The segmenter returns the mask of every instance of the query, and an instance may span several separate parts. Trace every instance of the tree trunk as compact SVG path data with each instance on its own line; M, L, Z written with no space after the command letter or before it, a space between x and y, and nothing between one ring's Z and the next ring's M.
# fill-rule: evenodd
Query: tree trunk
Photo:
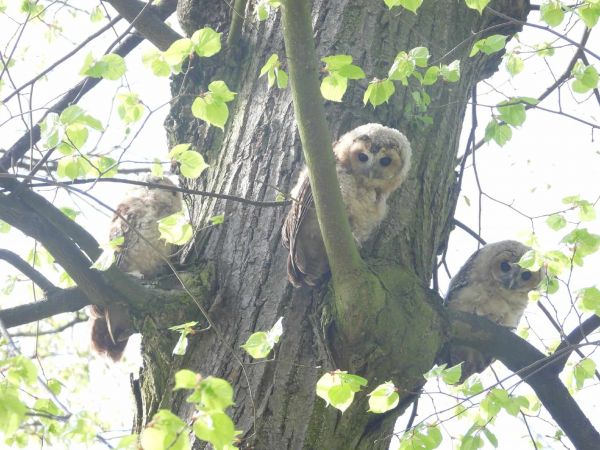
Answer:
M232 414L237 429L242 430L242 448L269 449L386 449L397 417L424 381L421 375L429 369L445 340L445 321L439 297L428 289L437 254L445 247L457 196L455 167L462 122L472 86L496 70L500 55L467 57L474 41L491 34L514 35L517 26L488 15L483 16L454 0L425 1L417 16L399 7L389 12L382 0L314 0L313 19L318 56L349 53L370 77L384 78L397 53L418 46L428 46L434 62L461 61L461 81L451 84L441 82L426 88L432 102L428 112L434 125L425 125L419 119L411 94L418 86L402 87L399 82L389 103L378 107L363 106L362 97L367 81L351 82L342 104L327 103L327 114L334 139L357 125L376 121L399 129L412 141L413 157L410 178L390 200L389 216L361 252L387 291L385 304L375 304L367 294L363 312L378 310L365 335L349 349L348 342L339 337L328 304L328 290L293 289L286 279L286 250L280 245L280 229L288 208L262 208L238 202L196 197L186 199L197 231L194 241L185 252L190 289L204 304L216 326L192 337L185 357L170 355L177 336L146 319L143 326L145 367L142 374L143 422L147 422L158 408L169 408L185 420L193 413L184 393L172 392L174 373L182 367L227 379L235 387L235 403ZM301 148L295 124L290 90L268 89L266 79L257 77L262 66L273 52L286 64L280 17L274 13L266 22L256 22L250 2L239 42L216 57L192 61L188 72L173 79L174 100L167 126L172 144L190 142L211 166L192 187L257 200L274 201L278 191L289 192L302 168ZM325 371L339 368L368 378L370 389L390 379L398 386L403 400L397 409L383 416L366 412L366 395L362 392L343 415L315 396L315 384ZM222 79L238 94L224 132L191 117L190 102L213 80ZM226 2L180 0L178 10L182 25L188 33L207 25L227 33L232 14ZM252 332L268 329L283 315L285 332L270 361L254 362L239 348ZM523 21L530 5L524 1L496 0L490 6ZM207 322L189 300L190 307L180 310L178 320ZM208 217L225 213L225 224L206 229Z

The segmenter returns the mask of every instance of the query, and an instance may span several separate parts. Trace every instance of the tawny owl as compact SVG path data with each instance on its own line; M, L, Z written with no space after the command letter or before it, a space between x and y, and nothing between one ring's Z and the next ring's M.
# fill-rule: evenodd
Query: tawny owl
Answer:
M399 187L406 178L410 168L411 148L407 138L397 130L378 124L373 123L360 126L343 135L333 146L336 160L336 170L339 184L353 234L359 245L365 241L386 216L387 210L387 199L391 193ZM289 249L288 262L288 278L294 286L299 287L305 285L314 286L321 282L329 272L329 266L316 215L307 168L301 172L298 182L291 193L295 201L285 220L282 231L282 244Z
M147 278L154 277L165 268L164 257L168 257L174 250L174 246L161 240L157 221L182 209L181 193L144 186L138 186L128 192L118 206L112 220L109 235L110 240L123 236L124 240L117 253L116 263L123 271ZM117 304L104 308L93 304L90 311L93 318L92 329L92 346L98 353L105 354L115 361L120 359L127 343L128 338L132 334L130 318L126 310ZM168 178L148 177L143 181L168 186L175 186Z
M506 240L484 246L472 255L463 266L455 277L451 280L445 303L448 308L484 316L504 327L516 328L528 302L528 292L536 288L542 277L541 271L532 272L519 266L518 262L530 248L516 241ZM474 373L480 373L492 363L492 358L468 347L462 346L452 346L449 351L448 367L463 362L461 382Z

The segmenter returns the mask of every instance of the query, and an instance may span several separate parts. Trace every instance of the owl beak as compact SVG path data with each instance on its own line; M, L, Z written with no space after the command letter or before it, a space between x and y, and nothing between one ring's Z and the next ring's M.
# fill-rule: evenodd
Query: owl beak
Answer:
M513 271L513 274L512 272L511 277L508 284L508 289L514 289L514 288L517 284L520 274L520 272L518 271Z

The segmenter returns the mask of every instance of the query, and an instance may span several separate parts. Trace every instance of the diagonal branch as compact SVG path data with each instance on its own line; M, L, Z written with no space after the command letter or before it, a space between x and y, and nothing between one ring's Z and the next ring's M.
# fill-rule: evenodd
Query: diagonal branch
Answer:
M58 314L77 311L91 303L80 288L72 288L70 289L58 289L49 293L46 299L36 302L18 306L0 311L0 320L9 328L34 322L51 317Z
M561 355L558 363L554 367L555 373L560 373L564 367L569 357L574 350L573 346L584 340L592 333L600 327L600 316L594 314L586 319L566 336L554 352Z
M451 321L451 339L453 343L472 347L502 361L510 370L517 374L533 389L544 406L578 450L595 450L600 439L600 435L580 408L556 374L553 366L561 359L561 355L547 357L530 344L513 333L508 329L500 326L483 317L456 311L448 311L448 315Z
M80 82L66 93L61 99L48 109L35 126L18 139L4 155L0 159L0 172L6 172L20 161L33 145L39 141L41 136L40 129L40 125L49 113L55 113L59 114L69 106L76 103L102 80L101 78L94 78L88 77ZM114 52L121 56L125 56L140 44L145 39L136 35L132 35L125 39ZM156 7L157 15L162 18L165 18L172 14L176 7L176 1L170 0L161 3L161 5Z
M161 50L166 51L172 43L183 37L163 22L165 18L155 12L155 10L149 5L153 2L146 3L136 0L107 0L108 3L122 16L145 38ZM164 7L166 2L169 9L176 10L177 0L166 0L160 3Z
M0 260L4 260L14 267L27 277L43 290L46 294L56 289L56 287L43 275L14 252L4 249L0 249Z

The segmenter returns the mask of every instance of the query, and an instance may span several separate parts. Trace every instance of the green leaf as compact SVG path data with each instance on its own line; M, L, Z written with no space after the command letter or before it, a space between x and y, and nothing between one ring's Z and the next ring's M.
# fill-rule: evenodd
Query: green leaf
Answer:
M586 358L576 364L573 369L573 376L575 380L576 384L576 389L578 390L582 389L587 379L595 378L596 363L592 359Z
M159 410L153 417L151 422L142 432L140 436L140 441L141 447L145 450L163 450L168 448L170 450L190 450L191 448L187 431L188 427L183 421L171 412L167 410Z
M347 89L347 78L340 76L338 73L334 72L330 75L325 77L322 81L320 88L322 96L326 99L332 101L338 102L342 101L343 96Z
M7 381L19 387L23 383L29 386L34 386L37 382L38 369L36 365L29 359L22 355L18 355L7 360L0 362L0 366L7 365L8 369L3 373Z
M489 4L490 0L465 0L466 6L470 8L476 10L481 14L484 8Z
M462 372L462 362L454 366L443 370L441 376L442 380L447 384L451 385L455 384L460 380Z
M347 374L347 372L336 370L337 371L325 373L317 382L316 391L317 395L325 400L327 405L331 405L343 412L350 406L354 398L354 393L361 389L359 388L367 384L365 378Z
M190 54L194 51L194 44L191 39L187 38L183 38L177 40L171 44L167 50L163 54L164 61L170 66L175 66L180 64L188 58Z
M49 149L57 146L59 142L63 140L63 128L58 125L60 125L59 118L58 114L54 113L49 113L40 125L41 138L44 148Z
M390 10L391 9L396 6L400 6L416 14L417 11L422 4L423 0L383 0Z
M499 112L499 118L503 121L510 125L517 127L523 124L526 118L526 114L525 105L522 103L516 103L520 100L515 98L500 103L497 108Z
M440 73L440 68L437 66L430 66L426 71L422 78L421 83L423 85L433 85L437 80Z
M363 97L363 102L365 105L368 101L374 107L382 104L387 102L391 96L395 92L395 88L393 82L388 79L380 80L376 79L370 83Z
M164 58L163 54L157 50L152 50L143 55L142 60L145 66L150 67L155 76L162 77L168 77L171 73L171 68Z
M505 66L510 75L513 77L520 73L524 68L524 63L522 59L518 55L514 53L509 53L505 61Z
M540 6L540 12L542 20L552 27L555 27L561 24L564 18L564 12L562 9L560 1L556 0L550 0Z
M17 389L7 388L0 389L0 431L4 434L3 438L11 437L21 426L21 424L25 421L27 408L25 404L19 399Z
M554 48L553 48L551 43L545 42L546 43L535 44L534 47L536 50L536 54L541 57L550 57L554 55Z
M225 218L224 214L218 214L220 215L216 215L209 218L209 223L210 221L211 225L219 225L223 223L224 223L224 218Z
M192 112L194 116L203 120L210 124L219 128L224 129L224 124L226 123L229 113L226 104L221 101L216 100L211 96L207 95L204 97L200 97L196 98L192 105Z
M272 350L279 339L283 332L282 321L283 317L280 317L272 329L267 332L262 332L262 331L253 333L241 347L254 358L265 358Z
M429 50L425 47L416 47L409 51L409 56L414 62L417 67L425 68L427 66L430 55Z
M399 80L406 85L408 77L412 75L415 69L416 65L414 58L411 58L407 52L401 51L397 55L388 73L389 80Z
M206 170L209 166L205 161L203 157L200 153L191 150L185 152L178 156L177 161L180 162L180 171L183 176L187 178L194 179L198 178L204 170Z
M163 178L164 174L164 172L160 159L156 158L155 157L153 163L151 167L151 172L152 176L159 178Z
M507 36L501 35L493 35L486 38L476 41L471 51L469 56L472 57L476 55L480 52L489 55L497 52L503 49L506 44Z
M372 392L368 394L369 398L369 411L375 413L384 413L396 407L399 402L399 396L396 388L392 381L389 381L376 387Z
M209 57L214 55L221 50L221 34L210 28L206 27L193 33L191 40L194 46L195 52L201 57Z
M208 86L208 88L215 98L220 100L226 103L234 100L236 93L229 90L229 89L225 82L221 80L211 82Z
M157 221L160 234L160 237L170 243L177 245L182 245L188 242L192 238L193 234L192 227L182 210L180 211Z
M572 84L573 91L577 93L585 93L597 87L599 78L599 74L593 65L586 66L581 60L578 60L574 66L571 73L575 78Z
M194 434L200 439L208 442L212 444L216 450L227 450L232 448L236 436L239 432L235 430L234 425L230 418L224 412L214 411L208 412L200 410L197 414L197 417L193 425Z
M280 69L276 69L275 71L275 75L277 79L277 85L279 89L284 89L287 87L288 83L288 76L286 72Z
M553 214L547 218L546 223L552 230L557 231L565 227L567 223L565 218L560 214Z
M188 345L189 342L187 337L189 333L184 331L182 332L181 332L178 340L172 351L172 355L182 356L186 353Z
M0 220L0 233L4 233L2 234L8 233L11 229L11 225L2 220Z
M102 56L99 60L95 60L91 53L87 55L84 65L80 72L80 75L84 75L95 78L102 78L110 80L118 80L125 74L126 70L125 60L119 55L115 54L107 54Z
M339 54L341 55L334 55L325 57L321 59L326 65L326 69L329 71L338 71L344 67L352 63L353 59L351 55Z
M445 82L457 82L460 78L460 60L456 60L448 65L442 65L440 69L440 74Z
M144 107L141 103L137 94L130 92L125 94L119 94L117 97L118 102L117 111L120 118L127 124L135 123L143 117L144 113Z
M362 79L366 76L364 72L360 67L353 64L349 64L342 67L337 71L339 75L346 78L355 80Z
M526 252L520 259L518 263L520 267L533 271L539 270L543 266L543 261L540 254L532 249Z
M92 11L90 15L90 20L93 24L94 23L101 21L105 17L103 9L99 6L96 6Z
M234 404L233 399L233 389L230 383L223 379L211 376L200 381L199 389L200 393L200 402L205 409L223 411L230 406Z
M591 2L581 6L576 10L578 14L581 18L587 27L591 29L597 24L600 16L600 3L592 4Z
M585 312L591 312L599 316L600 316L600 290L595 287L588 287L590 288L585 288L579 291L578 297L579 299L577 305L579 309Z
M201 380L200 375L190 370L184 369L175 373L175 383L174 390L181 389L194 389Z
M505 124L500 124L497 120L493 119L486 125L484 141L488 142L493 139L498 145L503 146L512 138L512 132L509 126Z

